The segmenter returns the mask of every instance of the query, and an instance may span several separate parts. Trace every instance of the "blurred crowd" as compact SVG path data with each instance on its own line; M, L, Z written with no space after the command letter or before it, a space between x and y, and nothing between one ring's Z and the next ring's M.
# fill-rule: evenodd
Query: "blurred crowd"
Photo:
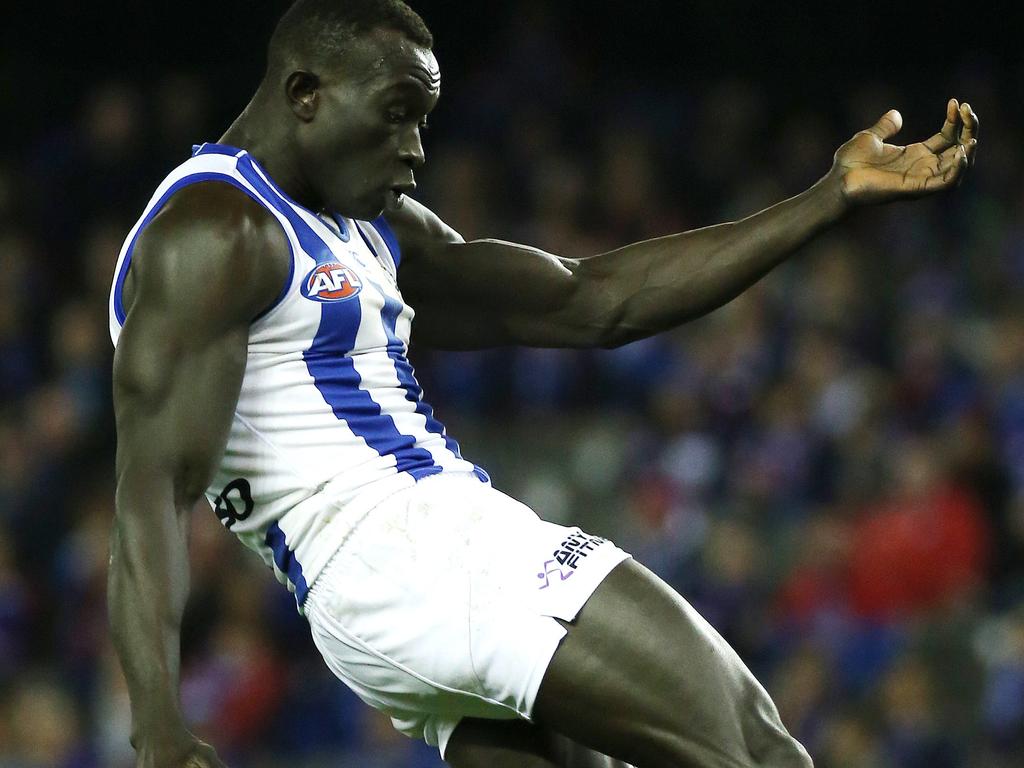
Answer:
M504 349L475 353L411 350L428 397L470 458L488 469L496 486L531 504L542 516L611 537L676 587L724 634L771 692L786 723L824 768L1007 768L1024 764L1024 173L1019 121L1001 103L995 80L980 66L958 76L984 124L978 166L963 186L949 196L858 213L726 308L671 333L608 351ZM126 691L106 630L105 583L113 500L113 428L107 307L111 271L122 240L163 174L227 126L205 77L179 72L150 83L108 80L83 93L73 118L0 153L0 760L2 768L123 768L133 765ZM924 138L941 124L943 106L897 85L851 83L827 106L797 97L782 111L767 87L752 79L710 78L668 90L639 79L600 83L540 25L523 22L448 84L430 134L419 196L468 238L494 235L579 258L644 238L742 217L799 191L824 174L839 143L894 104L904 109L909 139ZM192 595L183 629L182 701L195 732L213 741L233 768L348 766L424 768L441 764L431 749L403 738L334 679L319 658L290 596L210 513L192 522Z

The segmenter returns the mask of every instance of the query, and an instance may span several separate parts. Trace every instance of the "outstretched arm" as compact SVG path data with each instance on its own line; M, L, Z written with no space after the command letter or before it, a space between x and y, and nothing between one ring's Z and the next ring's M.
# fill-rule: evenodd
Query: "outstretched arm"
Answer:
M389 215L404 249L400 286L417 311L416 339L433 346L466 349L508 344L579 347L615 346L654 334L710 312L741 293L821 231L838 221L854 206L925 195L954 186L975 155L978 120L969 107L950 100L942 130L926 141L904 147L884 143L898 132L903 120L895 109L885 114L874 126L857 134L837 151L831 171L809 190L745 219L634 244L586 259L565 259L529 247L493 240L466 242L423 207L408 203L403 211Z
M268 214L239 192L224 184L203 184L181 190L147 228L136 244L130 276L130 306L114 357L114 395L118 441L116 465L116 516L112 532L108 600L112 636L126 676L132 705L132 738L140 768L223 768L212 749L188 733L178 704L179 628L189 588L187 540L191 511L207 487L225 445L245 366L249 322L274 299L287 274L287 266L262 255L264 238L283 235L266 227ZM280 242L278 254L288 252Z

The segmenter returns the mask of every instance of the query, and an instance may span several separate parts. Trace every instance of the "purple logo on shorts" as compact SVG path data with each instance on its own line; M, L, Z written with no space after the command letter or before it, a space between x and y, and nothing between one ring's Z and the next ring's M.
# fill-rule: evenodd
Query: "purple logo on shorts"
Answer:
M553 559L545 561L543 572L536 575L545 582L538 589L544 589L550 586L550 574L558 573L561 581L567 580L575 571L580 561L602 544L606 543L605 539L587 534L578 528L573 528L553 553ZM564 570L561 566L567 566L568 571Z
M544 581L543 585L538 589L544 589L550 586L550 575L555 574L559 576L561 581L564 581L571 577L575 571L573 569L566 572L556 565L552 568L551 566L557 562L554 559L544 562L544 572L537 574L537 578Z

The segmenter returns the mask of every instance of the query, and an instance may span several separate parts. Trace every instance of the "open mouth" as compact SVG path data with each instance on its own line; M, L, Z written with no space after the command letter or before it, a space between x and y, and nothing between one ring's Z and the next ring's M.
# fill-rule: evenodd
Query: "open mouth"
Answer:
M401 191L397 189L392 189L388 191L387 200L387 210L399 210L404 204L405 198L405 194Z
M406 194L416 189L415 183L407 183L394 186L387 192L387 201L386 206L388 210L398 210L404 205Z

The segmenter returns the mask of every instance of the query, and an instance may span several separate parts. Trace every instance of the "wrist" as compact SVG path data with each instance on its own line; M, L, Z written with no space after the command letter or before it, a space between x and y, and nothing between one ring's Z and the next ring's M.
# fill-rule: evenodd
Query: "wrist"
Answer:
M833 170L816 183L810 190L818 201L827 221L837 221L845 216L853 206L853 203L846 194L844 181L842 175Z
M147 751L159 754L178 753L187 752L195 741L195 738L186 726L179 714L162 716L158 718L150 717L142 721L136 718L133 726L130 740L133 747L139 752Z

